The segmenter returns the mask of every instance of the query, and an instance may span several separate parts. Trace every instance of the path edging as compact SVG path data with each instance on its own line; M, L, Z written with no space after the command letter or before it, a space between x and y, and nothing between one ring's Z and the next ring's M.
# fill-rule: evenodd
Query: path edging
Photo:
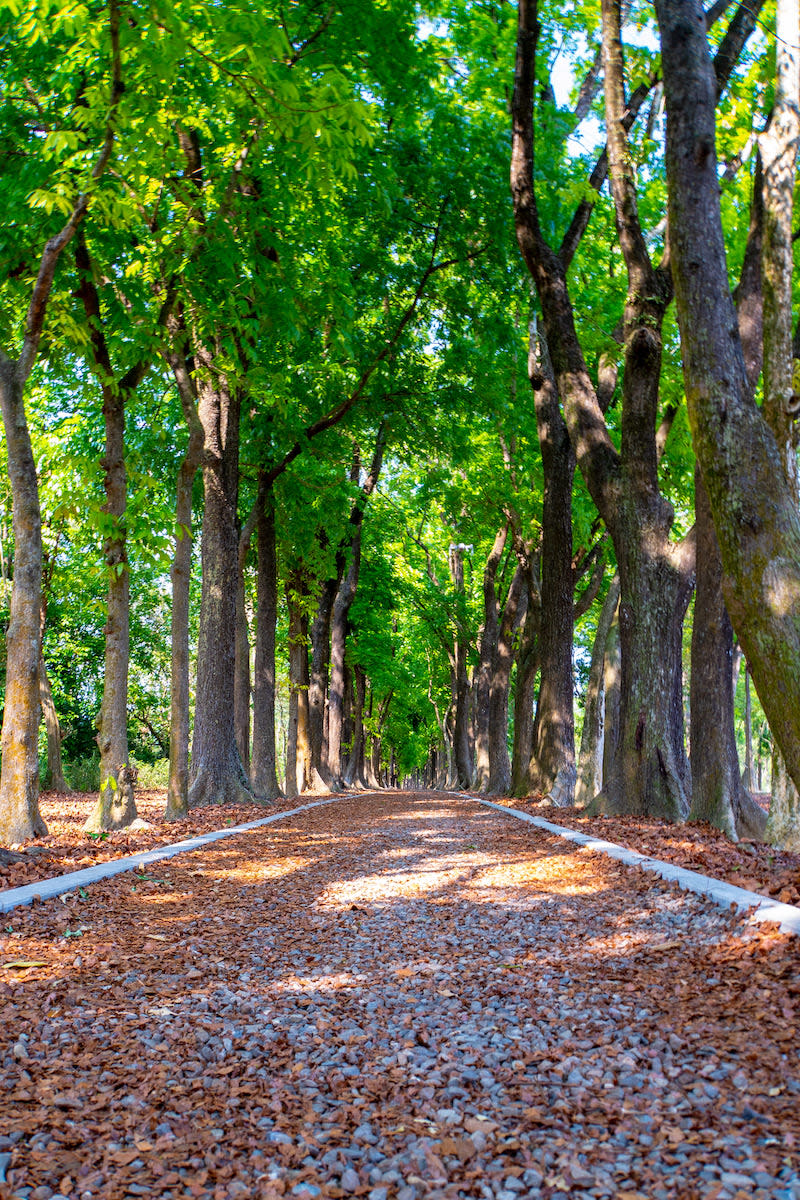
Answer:
M347 798L352 793L341 793L326 799L313 802L250 822L205 834L154 849L96 864L81 870L0 892L0 913L6 913L18 907L30 904L35 900L46 900L113 876L180 854L193 851L235 835L265 826L305 811Z
M471 794L464 795L480 804L521 820L593 851L601 853L632 866L655 873L665 880L677 883L683 889L708 898L721 907L728 908L733 906L739 911L751 910L748 923L777 922L781 931L800 936L800 907L784 903L726 882L709 877L701 873L641 854L614 843L561 826L517 809L507 807Z

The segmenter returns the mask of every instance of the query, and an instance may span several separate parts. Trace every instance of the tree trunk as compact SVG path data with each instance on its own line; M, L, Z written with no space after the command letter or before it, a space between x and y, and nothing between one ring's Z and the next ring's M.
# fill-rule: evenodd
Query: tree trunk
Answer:
M10 845L47 834L47 829L39 810L38 728L40 719L38 674L41 651L40 608L42 568L41 522L36 471L24 406L23 391L14 363L0 359L0 398L8 455L8 469L12 493L12 515L15 550L10 608L10 621L6 637L6 688L2 730L2 772L0 776L0 840Z
M542 459L544 486L542 521L541 598L541 620L538 647L540 682L533 732L533 749L530 772L531 789L549 795L553 804L572 805L574 798L575 779L574 712L572 660L573 636L572 495L575 459L566 424L561 414L558 394L546 344L540 340L538 347L535 330L530 331L529 375L534 392L538 433Z
M498 634L491 679L489 702L489 749L490 769L488 788L490 794L505 796L509 794L511 783L511 766L508 750L508 709L510 680L514 657L515 637L523 616L522 608L524 600L525 572L522 564L518 564L514 574L504 606Z
M275 732L276 634L278 608L278 588L274 499L271 488L264 488L260 480L257 523L257 601L255 654L253 688L253 719L252 788L259 799L274 800L280 795L276 769L277 759Z
M619 578L615 575L600 612L594 641L587 687L584 702L584 719L577 770L577 779L575 791L575 805L581 807L587 806L602 789L603 776L604 720L604 668L608 636L617 612L619 597Z
M328 738L326 730L326 710L329 679L332 610L343 572L343 559L342 570L336 577L324 581L311 629L311 646L312 650L309 689L309 722L313 768L324 781L328 773Z
M233 803L251 800L236 743L234 720L236 585L238 558L238 530L237 523L240 398L237 389L230 390L224 377L219 374L210 355L198 352L204 374L199 387L199 416L204 432L203 476L205 504L202 534L202 590L197 662L196 703L188 806Z
M194 481L203 456L204 434L197 412L195 388L184 354L174 347L166 356L174 374L189 434L187 448L178 472L176 488L176 531L171 572L172 596L171 621L170 761L168 789L165 816L168 821L183 819L188 813L190 707L190 638L189 629L190 595L193 542L193 521L192 502ZM169 327L170 334L178 333L178 326L172 322Z
M84 827L87 832L120 829L130 825L137 817L134 795L134 773L130 767L127 728L128 677L130 644L130 574L127 556L125 518L127 495L127 476L125 462L125 389L104 380L102 385L105 428L105 455L104 462L106 502L103 509L112 520L112 531L106 539L104 549L108 581L104 684L98 727L97 742L100 752L100 792L97 804Z
M476 767L474 789L483 792L489 787L490 768L489 735L490 723L490 697L497 647L498 631L498 603L496 591L496 578L499 565L506 543L508 532L508 523L496 533L493 545L484 568L483 583L484 619L479 652L479 664L475 684L475 733Z
M620 647L619 606L618 603L613 613L605 648L603 675L604 715L603 721L604 727L602 774L603 781L610 777L617 754L620 736L621 655Z
M53 699L51 687L44 658L40 656L39 669L39 693L42 716L45 724L47 740L47 788L60 793L69 793L73 791L64 778L61 750L62 735L58 716Z
M745 766L741 776L743 785L746 789L751 790L753 773L752 766L752 709L749 668L745 665L745 718L744 722L745 742Z
M328 700L328 769L332 789L342 790L342 748L344 721L345 687L346 678L345 655L348 615L356 593L360 564L360 528L356 534L351 545L351 560L349 568L338 589L332 612L331 627L330 680Z
M473 773L470 745L470 689L468 675L468 643L461 615L457 609L452 666L452 688L454 707L454 724L453 739L455 766L458 788L463 791L471 788ZM464 592L464 579L463 556L466 548L459 544L450 544L449 561L451 578L455 589L457 606Z
M596 800L600 808L682 820L688 810L687 794L688 772L683 746L678 744L682 729L680 633L691 584L690 547L675 546L668 540L674 514L658 488L656 431L662 346L661 327L671 292L668 266L652 267L639 221L623 98L618 6L609 0L603 4L604 63L609 165L620 243L629 277L623 325L625 347L621 451L614 446L577 336L566 276L566 260L545 242L539 220L533 170L533 115L536 51L539 29L535 0L520 0L514 99L511 179L517 237L541 302L547 344L569 434L583 476L613 540L620 572L622 658L620 736L616 766Z
M308 655L308 618L306 607L308 588L302 568L296 568L290 573L286 583L287 602L289 613L289 667L290 699L289 732L287 739L286 794L290 798L300 795L309 785L312 778L309 730L308 689L309 678Z
M245 598L244 556L240 554L237 574L236 593L235 671L234 702L234 721L236 744L245 775L249 775L250 767L250 717L251 695L250 656L250 640Z
M379 426L370 470L359 497L351 512L350 523L354 530L349 549L350 557L349 567L343 576L334 601L331 620L330 681L328 700L328 745L327 766L332 788L341 789L342 752L345 688L345 649L349 612L356 594L360 569L361 551L361 532L365 506L377 483L380 475L386 442L386 418Z
M353 709L353 726L352 743L347 765L343 773L343 781L346 787L352 787L353 783L358 781L363 783L364 765L364 733L363 716L366 693L366 675L362 668L356 666L353 673L355 680L355 690Z
M792 288L793 248L792 219L798 143L800 136L800 48L798 44L800 16L799 0L778 0L776 7L776 90L771 122L759 141L763 163L764 235L762 262L762 284L764 307L763 413L777 441L788 485L797 505L800 500L800 481L798 473L796 421L800 405L793 385ZM771 801L766 834L769 843L790 850L800 849L800 795L787 774L785 762L778 745L773 754ZM750 773L752 779L752 724L749 743Z
M691 673L691 745L692 801L689 819L713 823L735 841L740 836L763 838L766 817L746 790L749 784L741 780L733 720L733 631L721 591L722 565L707 496L698 470L695 476L695 501L697 544L697 584L692 642Z
M538 668L538 641L541 619L541 599L535 561L531 555L527 571L528 604L522 634L518 645L516 680L514 699L514 732L512 752L512 766L511 795L524 796L530 792L530 767L532 755L535 685Z
M670 231L689 418L695 450L709 498L722 556L726 604L749 664L759 697L794 784L800 784L800 516L775 438L749 395L748 383L729 285L721 221L715 144L714 83L705 32L705 17L697 0L657 0L667 109L667 165Z

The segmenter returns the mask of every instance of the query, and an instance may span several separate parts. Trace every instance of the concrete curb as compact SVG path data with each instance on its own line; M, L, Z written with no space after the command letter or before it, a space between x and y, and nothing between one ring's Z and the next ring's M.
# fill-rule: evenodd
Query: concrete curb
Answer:
M721 907L728 908L733 906L739 911L753 910L749 917L749 923L776 922L781 930L800 936L800 907L781 903L773 899L682 867L643 855L610 842L554 824L542 818L472 795L464 794L477 803L526 822L576 844L606 855L629 865L653 872L665 880L678 883L682 889L705 896Z
M310 803L260 819L237 826L194 837L180 842L101 863L81 870L5 891L0 893L0 913L8 912L17 907L31 904L35 898L43 900L55 897L96 882L183 853L193 851L238 834L263 827L303 812L348 798L351 793L342 793L327 799Z

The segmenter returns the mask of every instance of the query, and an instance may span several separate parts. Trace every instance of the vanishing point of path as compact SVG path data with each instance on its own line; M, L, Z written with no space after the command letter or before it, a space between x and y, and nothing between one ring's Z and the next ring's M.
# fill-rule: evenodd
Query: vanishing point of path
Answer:
M7 1175L0 1196L99 1198L367 1197L372 1200L478 1197L494 1200L558 1196L648 1198L800 1197L800 1099L797 1023L800 994L798 941L750 929L704 901L463 798L388 793L343 800L152 867L145 878L127 874L93 886L88 893L14 912L2 920L20 958L38 964L0 982L0 1161Z

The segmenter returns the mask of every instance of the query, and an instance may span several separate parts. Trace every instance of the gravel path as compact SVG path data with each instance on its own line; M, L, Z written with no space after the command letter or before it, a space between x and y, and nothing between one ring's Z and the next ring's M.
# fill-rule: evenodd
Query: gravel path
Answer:
M41 964L3 970L0 986L0 1170L7 1178L0 1195L45 1200L53 1194L75 1197L368 1197L373 1200L473 1197L501 1200L530 1196L653 1198L800 1197L800 1144L797 1018L800 1014L800 954L796 939L750 929L701 900L470 802L434 795L380 794L339 802L211 849L96 885L86 895L16 911L7 921L1 958Z

